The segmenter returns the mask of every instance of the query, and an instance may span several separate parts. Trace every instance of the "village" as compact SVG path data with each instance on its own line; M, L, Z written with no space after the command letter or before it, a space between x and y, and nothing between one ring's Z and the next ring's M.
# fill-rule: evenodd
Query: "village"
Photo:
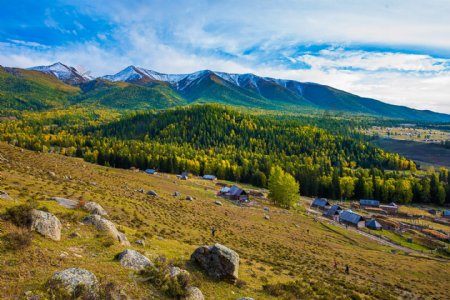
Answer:
M314 198L302 197L297 204L300 211L304 210L306 214L311 216L317 221L323 221L346 229L355 231L361 234L374 239L385 245L396 246L405 252L412 251L423 253L438 253L442 251L447 251L450 241L450 209L438 208L430 206L420 206L398 205L393 202L384 204L377 200L369 199L361 199L357 201L333 201L322 198ZM256 209L262 209L262 217L266 220L270 220L270 204L266 190L247 187L241 187L235 184L219 180L215 175L207 174L200 176L193 176L188 172L183 172L176 176L179 180L199 179L214 182L216 189L216 197L228 201L237 206ZM145 173L155 175L157 171L149 168ZM220 200L215 200L215 205L223 205ZM174 196L179 195L175 191Z

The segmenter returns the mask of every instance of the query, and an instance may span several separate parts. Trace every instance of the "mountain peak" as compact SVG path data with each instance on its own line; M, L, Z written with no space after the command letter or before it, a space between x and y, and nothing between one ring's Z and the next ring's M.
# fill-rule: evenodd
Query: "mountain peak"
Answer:
M82 74L74 67L68 66L60 62L57 62L53 64L48 66L38 66L27 69L32 70L40 72L51 75L64 82L69 84L76 85L83 83L92 79L90 77Z

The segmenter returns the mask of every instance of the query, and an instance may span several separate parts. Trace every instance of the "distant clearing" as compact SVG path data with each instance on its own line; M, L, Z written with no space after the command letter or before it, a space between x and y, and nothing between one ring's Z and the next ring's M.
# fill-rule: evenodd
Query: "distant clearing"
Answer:
M388 151L398 153L408 158L416 161L423 166L423 163L450 168L450 150L435 144L425 143L410 141L399 140L389 139L380 139L372 142L382 148Z

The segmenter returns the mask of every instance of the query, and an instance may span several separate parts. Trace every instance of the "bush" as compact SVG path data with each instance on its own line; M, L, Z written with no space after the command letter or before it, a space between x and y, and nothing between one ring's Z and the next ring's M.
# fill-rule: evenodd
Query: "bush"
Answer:
M11 250L19 250L24 249L30 246L32 242L32 235L30 231L26 230L17 230L17 231L6 234L3 238L5 242L5 245L6 249Z
M9 208L6 211L4 215L4 219L5 219L20 227L30 227L32 222L31 213L31 211L37 207L37 203L35 202L27 202L27 203Z

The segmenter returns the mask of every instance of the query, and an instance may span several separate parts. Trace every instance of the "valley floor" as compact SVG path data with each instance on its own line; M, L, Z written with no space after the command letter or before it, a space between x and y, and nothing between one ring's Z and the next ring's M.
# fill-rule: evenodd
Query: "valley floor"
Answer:
M52 154L33 153L0 142L0 190L7 192L14 200L0 198L0 214L7 208L33 199L63 221L62 240L56 242L34 234L31 247L18 251L7 250L4 236L15 229L11 223L0 219L0 293L2 299L22 298L24 291L40 291L53 273L69 267L81 267L91 271L103 282L110 281L118 285L133 299L155 299L163 297L150 283L135 281L128 270L122 268L113 257L128 247L106 243L104 238L87 225L81 225L80 221L87 213L79 209L68 209L46 199L53 196L99 202L108 212L109 218L125 232L133 248L144 253L151 259L163 255L189 270L194 276L197 284L207 299L236 299L240 297L252 297L256 299L273 299L277 294L276 289L269 294L262 286L268 284L297 282L298 295L305 299L446 299L450 286L450 262L401 252L391 253L392 248L357 233L328 223L300 211L279 209L267 203L257 203L254 208L238 207L222 199L223 206L214 205L218 188L213 182L196 179L182 181L169 174L148 175L142 172L109 168L87 163L79 159ZM218 242L236 251L241 259L239 278L243 281L237 285L211 280L188 261L190 255L198 246ZM159 197L151 198L137 189L157 191ZM270 220L264 219L264 206L270 207ZM146 236L146 246L138 245L133 242ZM72 239L67 236L76 231L80 233L80 238ZM213 239L209 230L213 225L218 231ZM350 273L345 275L344 266L349 265ZM194 197L194 201L184 200L187 195ZM175 190L182 196L173 197Z

